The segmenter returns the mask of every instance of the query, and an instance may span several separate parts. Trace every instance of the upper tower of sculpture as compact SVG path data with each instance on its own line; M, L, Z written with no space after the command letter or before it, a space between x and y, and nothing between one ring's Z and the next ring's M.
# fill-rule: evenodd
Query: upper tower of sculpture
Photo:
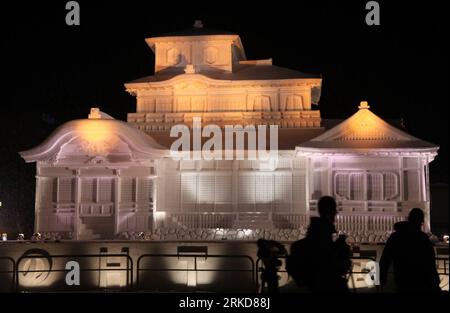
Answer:
M163 34L145 40L155 54L155 73L166 70L174 70L185 69L187 65L192 65L195 71L203 72L206 71L222 71L233 72L233 66L246 59L245 53L239 36L230 32L214 30L204 28L202 22L197 20L191 28L176 32Z
M275 124L283 128L320 128L320 111L311 109L313 104L318 104L321 88L321 75L303 73L298 71L273 65L272 59L258 60L247 60L239 35L224 31L220 31L204 28L201 21L196 21L193 27L186 30L155 36L145 40L155 54L155 64L154 75L144 77L125 84L127 91L136 97L136 113L128 113L128 121L145 132L166 131L178 124L192 125L193 116L200 116L203 122L213 123L217 125L260 125Z

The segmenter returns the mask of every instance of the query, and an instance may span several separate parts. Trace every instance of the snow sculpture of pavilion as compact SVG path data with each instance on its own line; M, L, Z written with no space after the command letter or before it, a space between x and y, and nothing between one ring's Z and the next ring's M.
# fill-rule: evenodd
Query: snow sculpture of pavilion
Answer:
M272 65L272 60L247 60L240 37L231 33L206 29L197 21L192 29L146 39L155 54L155 74L125 84L127 91L137 99L137 111L128 115L128 123L115 120L94 108L88 119L69 122L61 126L43 143L36 148L20 153L27 162L37 162L36 209L35 231L70 233L74 239L114 238L123 233L152 232L162 238L176 239L177 229L190 229L198 232L183 232L182 239L186 239L186 233L195 234L202 239L213 239L209 230L218 228L231 230L258 229L253 235L275 230L278 237L279 229L296 230L306 227L310 216L316 214L317 199L323 195L333 195L339 204L338 229L365 235L369 241L377 241L380 233L391 231L393 223L404 218L412 207L421 207L426 211L428 227L430 205L428 165L437 154L438 147L418 139L384 121L371 112L367 103L363 102L355 114L335 127L327 130L315 106L320 99L321 77ZM170 158L170 147L175 138L169 136L171 127L182 124L192 128L193 117L200 117L205 124L226 125L278 125L278 158L262 160L182 160ZM298 233L278 239L298 239ZM256 238L243 231L244 238ZM160 232L161 228L173 231Z

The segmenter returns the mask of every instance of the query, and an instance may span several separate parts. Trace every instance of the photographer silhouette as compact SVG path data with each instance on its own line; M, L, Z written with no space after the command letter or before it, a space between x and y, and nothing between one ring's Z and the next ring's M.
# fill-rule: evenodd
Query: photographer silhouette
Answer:
M311 292L348 292L347 282L345 276L348 272L351 266L350 255L350 248L345 241L346 236L341 233L335 241L332 236L337 233L334 226L335 218L337 213L335 200L331 197L325 196L319 200L318 207L320 217L313 217L311 218L306 237L304 239L294 242L291 246L291 252L286 261L286 268L289 274L294 280L299 287L306 287Z

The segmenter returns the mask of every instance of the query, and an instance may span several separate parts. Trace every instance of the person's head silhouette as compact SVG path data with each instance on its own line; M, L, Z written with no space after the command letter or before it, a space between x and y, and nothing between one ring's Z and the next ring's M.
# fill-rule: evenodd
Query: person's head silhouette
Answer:
M419 208L413 208L410 212L408 216L408 222L415 228L421 228L424 222L424 215L423 211Z
M318 205L318 209L320 218L322 218L330 222L330 223L334 223L337 212L336 208L337 206L336 202L333 197L329 196L324 196L319 199Z

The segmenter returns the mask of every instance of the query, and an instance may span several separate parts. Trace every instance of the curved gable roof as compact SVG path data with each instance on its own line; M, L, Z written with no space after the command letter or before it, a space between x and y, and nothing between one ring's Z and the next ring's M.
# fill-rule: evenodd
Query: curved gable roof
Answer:
M31 162L58 159L62 157L62 150L69 145L75 145L76 149L70 149L75 154L83 154L90 157L114 154L129 153L133 160L155 158L163 156L167 154L167 150L156 142L153 138L123 121L116 120L93 109L91 112L90 118L70 121L58 127L44 142L32 149L20 152L20 155L24 158L26 162Z

